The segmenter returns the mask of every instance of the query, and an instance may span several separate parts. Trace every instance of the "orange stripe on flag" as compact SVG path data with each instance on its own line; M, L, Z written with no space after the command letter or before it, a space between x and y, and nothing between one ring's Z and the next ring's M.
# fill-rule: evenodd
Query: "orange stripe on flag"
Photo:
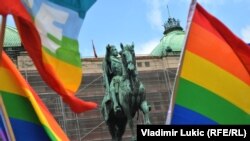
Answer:
M210 61L239 78L243 81L249 85L250 85L250 81L248 73L237 56L229 45L224 41L220 38L199 25L195 23L191 24L189 39L187 42L187 50L188 50Z

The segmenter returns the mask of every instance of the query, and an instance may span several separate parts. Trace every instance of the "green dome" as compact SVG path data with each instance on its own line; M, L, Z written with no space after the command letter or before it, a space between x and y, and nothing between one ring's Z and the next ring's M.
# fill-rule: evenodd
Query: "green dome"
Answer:
M21 42L20 37L16 28L8 26L6 26L5 31L4 43L4 47L19 47L21 46Z
M23 46L22 45L20 37L18 32L16 28L14 27L6 26L5 29L4 42L4 46L3 44L4 48L3 49L6 53L12 60L15 63L17 63L17 56L20 56L20 53L24 52L25 50Z
M163 38L160 41L160 42L153 50L150 54L152 56L158 56L162 57L167 55L168 52L179 53L181 52L183 46L183 42L185 37L185 33L182 29L179 24L179 21L177 21L173 18L172 18L168 21L169 22L164 24L165 29ZM173 20L173 21L170 20L174 19Z

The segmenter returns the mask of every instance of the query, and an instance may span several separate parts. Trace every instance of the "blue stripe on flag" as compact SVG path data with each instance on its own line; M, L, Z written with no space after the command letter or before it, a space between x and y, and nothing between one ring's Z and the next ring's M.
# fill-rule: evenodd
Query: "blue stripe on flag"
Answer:
M83 20L85 16L85 15L88 10L96 1L97 0L48 0L50 1L57 4L62 6L65 7L66 7L75 11L78 13L79 13L79 15Z
M171 124L175 125L177 124L182 125L180 124L184 125L182 124L189 125L207 125L205 124L210 125L216 125L218 124L214 121L196 112L190 110L186 108L179 105L175 104L174 110L173 114L174 112L172 119Z
M16 139L18 141L51 141L51 139L49 138L47 133L46 133L44 128L40 125L35 124L30 122L25 121L12 118L10 118L11 125Z

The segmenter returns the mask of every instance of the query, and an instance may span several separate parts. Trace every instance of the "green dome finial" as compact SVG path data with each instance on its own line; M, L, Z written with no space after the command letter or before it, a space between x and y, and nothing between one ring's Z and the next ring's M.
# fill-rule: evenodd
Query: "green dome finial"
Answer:
M170 17L170 13L168 19L164 24L164 29L165 29L163 33L164 35L160 41L160 42L153 50L150 54L152 56L156 56L163 57L171 54L176 55L180 54L181 51L183 46L183 42L185 37L185 33L180 25L180 21Z
M180 22L177 18L177 20L174 18L169 17L167 22L164 23L164 28L165 30L163 34L165 35L170 32L176 30L181 30L182 32L183 28L180 26Z

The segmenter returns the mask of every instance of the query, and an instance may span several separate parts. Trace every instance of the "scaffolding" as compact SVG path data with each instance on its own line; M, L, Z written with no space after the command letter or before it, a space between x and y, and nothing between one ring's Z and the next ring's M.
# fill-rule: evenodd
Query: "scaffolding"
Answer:
M71 141L110 141L111 139L108 128L105 123L101 114L100 106L97 109L78 114L73 113L68 106L64 104L61 98L51 89L45 84L36 70L31 70L27 69L22 69L21 72L26 79L39 95L62 128L67 134ZM174 56L169 56L164 58L151 58L141 59L137 60L137 63L139 75L138 76L144 85L146 90L146 98L149 103L152 107L150 114L150 119L153 124L165 124L167 113L176 72L178 60L178 57ZM100 61L91 62L93 69L97 69L96 73L83 73L82 83L78 91L76 96L87 101L93 101L100 105L103 98L104 94L103 80L102 76L101 63L101 58ZM123 136L123 141L130 140L130 130L128 126L127 127L125 133ZM139 119L134 119L136 124L143 124L143 114L139 113ZM91 69L91 65L88 65L88 69Z

